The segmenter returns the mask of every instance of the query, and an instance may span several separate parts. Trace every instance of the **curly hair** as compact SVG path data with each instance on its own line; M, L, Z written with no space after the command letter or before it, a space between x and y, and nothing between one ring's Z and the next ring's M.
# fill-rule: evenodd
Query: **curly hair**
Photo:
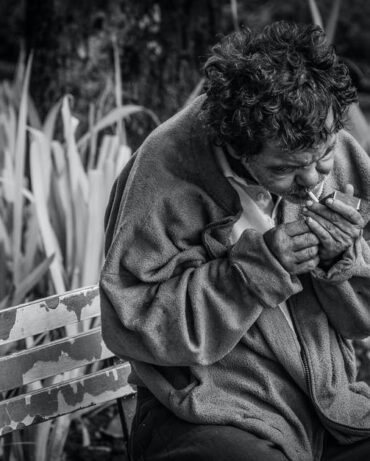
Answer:
M261 33L255 35L248 29L228 35L219 43L212 48L212 54L204 66L206 78L206 97L202 107L201 118L214 136L215 142L220 145L230 144L239 155L247 156L258 154L266 140L273 140L281 149L292 152L316 147L326 140L330 134L334 133L343 127L347 109L350 104L357 101L357 95L350 78L347 67L339 61L332 47L328 43L321 27L310 25L301 25L280 21L265 27ZM330 108L334 114L331 126L327 126L326 121Z

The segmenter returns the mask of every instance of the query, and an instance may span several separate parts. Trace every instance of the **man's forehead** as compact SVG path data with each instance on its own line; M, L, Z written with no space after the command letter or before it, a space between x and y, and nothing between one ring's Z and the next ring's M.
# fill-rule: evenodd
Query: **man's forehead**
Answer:
M277 142L271 141L266 142L261 154L265 161L272 164L292 164L305 166L319 159L335 146L336 135L332 135L324 142L316 147L295 151L288 151L281 148Z

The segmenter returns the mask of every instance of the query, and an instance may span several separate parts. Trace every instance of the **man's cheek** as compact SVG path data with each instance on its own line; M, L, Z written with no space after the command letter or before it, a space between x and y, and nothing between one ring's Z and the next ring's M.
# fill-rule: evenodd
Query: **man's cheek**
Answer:
M287 192L294 188L294 182L291 178L287 177L283 178L278 178L280 179L274 178L269 178L269 180L270 188L280 195L282 195Z

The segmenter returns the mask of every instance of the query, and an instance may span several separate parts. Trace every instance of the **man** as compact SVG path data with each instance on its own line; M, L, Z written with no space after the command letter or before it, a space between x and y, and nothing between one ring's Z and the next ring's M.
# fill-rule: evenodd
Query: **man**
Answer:
M278 22L253 35L249 30L226 37L214 50L205 67L207 81L206 94L152 132L114 184L106 218L106 261L101 276L102 320L103 334L109 348L132 363L131 382L138 386L138 404L131 437L131 454L134 460L244 460L368 460L370 451L370 388L364 383L356 382L356 362L350 339L370 336L370 251L366 240L369 236L370 162L365 152L342 127L348 106L357 99L347 71L327 44L320 28ZM362 198L361 210L334 198L315 203L310 197L323 198L335 190Z

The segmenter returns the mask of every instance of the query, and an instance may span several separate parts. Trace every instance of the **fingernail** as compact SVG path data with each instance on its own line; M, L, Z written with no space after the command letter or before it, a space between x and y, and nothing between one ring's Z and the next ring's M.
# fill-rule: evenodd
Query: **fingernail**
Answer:
M306 202L307 207L308 206L309 207L313 205L313 201L309 200Z
M307 213L308 211L307 207L303 207L302 210L303 213Z
M334 202L335 201L331 198L329 198L326 202L329 204L333 204Z

